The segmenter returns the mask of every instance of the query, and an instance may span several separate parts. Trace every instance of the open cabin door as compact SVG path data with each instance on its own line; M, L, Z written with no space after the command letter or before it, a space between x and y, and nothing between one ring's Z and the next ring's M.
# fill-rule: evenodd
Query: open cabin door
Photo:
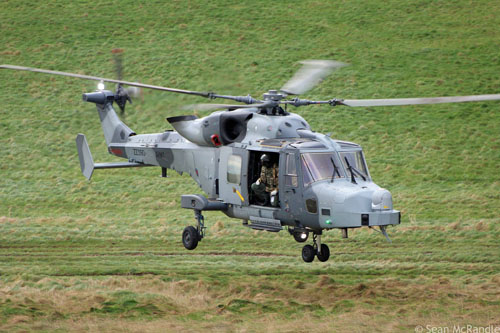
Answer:
M244 149L224 146L220 148L219 181L219 198L227 203L237 205L248 205L248 184L247 169L249 152Z

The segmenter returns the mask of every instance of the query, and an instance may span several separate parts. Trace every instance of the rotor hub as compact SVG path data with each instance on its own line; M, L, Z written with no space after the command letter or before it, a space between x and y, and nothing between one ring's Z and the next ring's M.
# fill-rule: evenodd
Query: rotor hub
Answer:
M274 101L278 102L285 98L285 95L280 93L276 90L269 90L268 92L263 94L263 99L266 101Z

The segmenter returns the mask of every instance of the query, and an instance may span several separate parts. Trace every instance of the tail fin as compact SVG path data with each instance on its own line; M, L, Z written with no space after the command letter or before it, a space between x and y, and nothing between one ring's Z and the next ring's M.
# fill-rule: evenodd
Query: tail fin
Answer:
M96 103L107 146L109 146L111 142L116 143L126 142L129 136L137 134L120 120L115 111L112 104L115 99L113 92L105 90L91 93L87 93L83 94L83 100L86 101Z
M81 170L84 176L89 180L91 179L93 173L94 167L94 162L87 142L86 138L84 134L78 134L76 138L77 149L79 157L80 162Z

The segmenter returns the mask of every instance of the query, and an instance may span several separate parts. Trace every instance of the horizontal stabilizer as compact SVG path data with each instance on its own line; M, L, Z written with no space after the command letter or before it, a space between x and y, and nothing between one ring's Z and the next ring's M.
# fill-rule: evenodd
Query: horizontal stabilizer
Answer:
M94 169L124 168L135 167L139 167L152 166L152 165L140 163L130 162L121 162L99 163L94 163L88 144L86 138L84 134L77 134L76 140L77 148L80 162L81 170L84 176L89 180L91 179Z
M139 167L152 166L154 165L132 162L112 162L108 163L98 163L94 164L94 169L99 169L118 168Z

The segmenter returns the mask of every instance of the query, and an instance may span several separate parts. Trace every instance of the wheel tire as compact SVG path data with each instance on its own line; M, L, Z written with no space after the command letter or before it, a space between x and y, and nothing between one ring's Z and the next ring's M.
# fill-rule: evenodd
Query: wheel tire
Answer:
M189 226L184 229L182 236L182 241L185 248L189 250L193 250L197 247L199 239L199 237L197 229L192 226Z
M300 232L296 232L298 233L293 233L293 236L296 241L300 243L304 243L303 242L307 241L309 234L308 232L304 233L306 234L306 237L305 238L301 238L302 233Z
M319 253L317 253L318 260L322 261L320 262L325 262L328 260L330 256L330 252L329 247L325 244L321 244L321 252Z
M302 250L302 260L303 258L304 262L308 262L308 263L313 261L315 257L315 252L316 252L313 247L314 246L309 245L305 245Z

